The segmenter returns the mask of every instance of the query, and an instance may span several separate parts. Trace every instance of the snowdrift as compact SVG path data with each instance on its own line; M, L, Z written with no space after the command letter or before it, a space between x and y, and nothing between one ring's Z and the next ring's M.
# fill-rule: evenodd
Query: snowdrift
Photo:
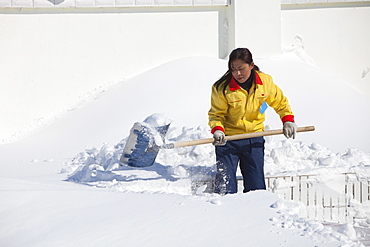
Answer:
M204 188L192 188L192 181L213 179L215 158L212 144L160 151L155 164L151 167L138 169L120 165L118 161L133 122L140 122L154 113L158 113L172 120L171 127L166 137L168 142L184 141L211 137L207 123L211 86L226 70L226 60L198 57L180 59L170 62L114 85L110 89L93 96L90 103L68 108L68 112L55 119L52 124L17 142L0 146L1 168L0 217L3 221L0 227L0 243L9 246L92 246L150 246L195 246L216 245L245 246L246 242L254 246L269 246L273 243L285 246L339 246L362 246L352 225L344 225L338 232L319 223L300 217L298 213L299 205L282 201L269 191L263 191L225 196L204 193ZM270 59L255 59L257 63L264 72L271 74L290 100L299 126L316 125L317 132L298 134L296 141L270 137L266 138L266 175L322 172L329 174L351 171L367 179L370 165L369 148L369 132L364 125L369 121L366 109L370 101L343 82L289 56ZM281 123L276 114L270 111L266 124L271 128L281 128Z

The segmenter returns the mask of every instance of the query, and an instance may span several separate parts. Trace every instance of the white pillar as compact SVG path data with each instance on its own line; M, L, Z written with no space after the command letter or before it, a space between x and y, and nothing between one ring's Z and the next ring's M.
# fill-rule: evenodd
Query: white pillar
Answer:
M229 7L227 15L228 17L228 23L229 37L228 44L229 52L235 48L242 47L246 47L250 49L254 57L262 57L279 54L281 50L281 29L280 6L280 1L272 0L231 0L231 4Z

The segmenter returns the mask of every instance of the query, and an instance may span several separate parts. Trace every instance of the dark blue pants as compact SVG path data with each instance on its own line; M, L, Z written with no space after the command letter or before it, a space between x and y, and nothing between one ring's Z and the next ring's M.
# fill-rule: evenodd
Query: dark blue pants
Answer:
M244 188L243 192L247 192L253 190L266 189L264 177L264 145L265 141L263 137L256 137L247 139L231 141L227 141L226 145L222 146L216 146L216 162L217 169L215 181L215 193L224 194L233 193L237 193L237 183L236 172L239 163L243 179Z

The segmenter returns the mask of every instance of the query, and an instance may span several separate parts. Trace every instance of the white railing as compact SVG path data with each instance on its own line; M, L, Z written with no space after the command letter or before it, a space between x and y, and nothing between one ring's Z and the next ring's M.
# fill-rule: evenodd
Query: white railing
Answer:
M325 177L316 175L277 176L265 178L267 188L284 200L300 203L302 205L301 210L301 215L313 220L325 221L337 223L354 223L362 218L355 212L358 208L354 206L370 201L370 178L358 180L354 173L342 173L344 174L330 175L325 181ZM212 192L214 187L212 179L207 181L193 181L193 189L194 193L201 190L205 192ZM239 182L239 191L242 191L242 180L240 177Z
M289 201L298 202L305 206L300 213L310 219L342 223L354 223L358 217L354 212L354 202L363 203L370 200L370 184L369 179L359 181L353 173L346 173L337 175L330 175L330 179L327 180L320 178L316 175L281 176L277 177L266 177L266 186L273 192L282 198Z

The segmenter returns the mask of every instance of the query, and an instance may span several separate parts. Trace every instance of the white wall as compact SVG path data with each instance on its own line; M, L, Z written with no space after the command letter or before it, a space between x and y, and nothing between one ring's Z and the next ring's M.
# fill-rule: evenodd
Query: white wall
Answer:
M228 8L229 22L230 29L234 35L229 38L229 51L230 51L238 47L248 47L255 57L259 57L270 56L279 53L281 48L280 37L280 1L262 0L241 0L232 2L234 3Z
M295 8L282 10L281 15L281 29L282 45L288 47L292 44L296 35L302 36L306 53L312 57L316 66L336 76L349 82L361 92L370 96L370 30L369 26L370 22L370 7L360 7L344 5L336 7L326 8L324 4L304 9Z

